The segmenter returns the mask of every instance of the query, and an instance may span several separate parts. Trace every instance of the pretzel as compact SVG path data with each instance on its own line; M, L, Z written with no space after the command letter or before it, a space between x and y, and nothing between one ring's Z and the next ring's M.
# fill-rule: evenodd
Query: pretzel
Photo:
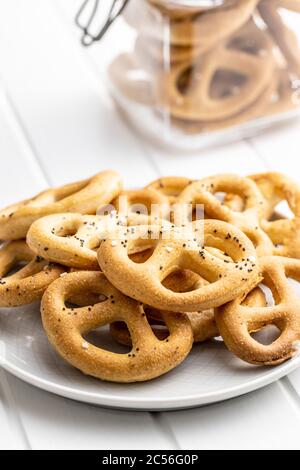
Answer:
M194 343L201 343L220 335L219 331L216 324L214 316L214 310L211 309L201 312L186 313L192 327L194 338ZM162 326L164 326L161 315L159 311L151 308L145 309L148 320L155 335L158 339L163 340L168 336L168 330ZM110 325L110 332L115 341L125 346L131 346L131 341L130 334L125 324L121 322L117 322ZM267 306L265 296L260 288L255 288L246 298L242 304L249 307Z
M177 200L178 205L175 209L175 221L181 219L180 210L183 204L190 204L192 208L197 204L203 204L206 217L221 220L234 225L241 229L250 239L254 245L257 251L259 256L272 254L273 244L269 238L259 226L261 220L266 209L267 203L255 183L248 178L242 177L232 174L224 174L211 177L205 178L194 183L187 187L180 195ZM232 209L226 205L215 196L219 193L225 193L238 195L240 199L240 206L238 211Z
M163 73L158 79L158 87L161 92L160 98L163 106L169 108L172 117L195 121L199 120L207 122L225 119L238 114L258 99L269 84L274 71L275 62L272 53L272 43L267 33L261 30L251 21L247 26L230 38L225 45L220 44L202 57L195 63L188 61L172 67L169 73ZM245 78L229 95L214 98L210 92L213 81L218 71L224 69Z
M181 130L186 134L196 134L217 131L230 127L236 126L262 117L271 116L281 113L281 114L292 110L299 106L299 90L294 88L291 76L287 70L280 68L274 75L273 79L269 85L259 98L250 106L237 115L231 118L223 120L211 122L193 121L187 121L183 119L172 119L172 124ZM215 87L215 92L218 97L228 93L228 91L234 87L234 82L231 78L227 84L223 76L219 87Z
M251 242L241 231L230 225L219 221L208 220L197 222L187 227L183 238L182 233L177 227L162 231L157 226L145 227L136 227L135 234L135 239L128 238L125 242L121 240L107 240L102 242L98 251L98 260L102 270L113 285L125 294L148 305L160 309L167 309L173 311L190 312L204 310L223 304L246 290L249 285L254 286L259 280L259 270L256 264L256 252ZM211 283L207 286L201 287L191 292L176 293L164 287L162 283L167 276L178 269L188 269L200 275ZM153 253L145 263L135 263L127 256L148 232L151 238L146 241L152 245ZM225 260L208 252L207 247L213 247L221 249L228 254L231 260ZM153 233L157 237L160 232L160 239L152 239Z
M27 239L28 246L38 255L50 261L60 263L69 267L85 269L98 269L97 258L95 248L97 248L101 240L105 235L105 227L98 216L93 216L71 213L57 214L44 217L33 223L28 232Z
M210 309L202 312L190 313L186 314L191 324L194 338L194 342L201 342L218 335L218 332L214 318L214 309ZM208 282L195 273L187 270L181 270L170 274L162 283L164 287L178 293L191 291L197 288L208 284ZM161 311L150 307L146 307L145 310L149 323L156 337L161 340L165 340L168 335L168 330L165 328L161 328L166 325L163 322ZM117 342L126 346L131 346L131 339L129 331L125 324L122 322L117 322L110 325L110 331L112 336ZM147 261L146 257L143 262ZM134 255L134 259L136 259L136 255Z
M261 1L258 7L260 14L267 26L270 33L271 34L286 60L288 66L298 77L300 73L300 50L298 37L283 21L280 14L274 5L269 2ZM282 6L285 5L287 6L290 2L282 2ZM297 1L298 10L300 13L299 3ZM293 5L295 5L296 1L292 1Z
M261 192L255 183L251 179L233 174L221 174L210 177L206 177L191 184L181 193L177 199L179 210L181 204L205 204L205 211L210 217L215 218L240 226L246 225L255 227L265 212L267 204ZM237 211L232 210L222 203L216 196L218 193L235 194L241 198L243 206Z
M41 312L44 327L50 341L57 351L66 361L86 374L107 381L129 383L150 380L171 370L183 361L191 350L193 339L192 330L188 320L184 315L164 312L163 317L171 333L165 341L159 341L154 335L148 322L142 305L135 301L126 297L110 284L102 273L94 272L79 272L69 274L53 283L46 292L43 298ZM98 348L84 339L88 332L116 321L125 321L130 331L133 346L129 354L117 354ZM103 301L89 307L69 309L65 304L68 298L86 291L97 293Z
M146 186L147 189L152 189L157 191L167 197L170 205L172 205L176 202L177 198L184 189L194 181L190 179L183 177L162 177Z
M247 307L241 306L242 297L238 298L227 304L217 309L215 314L218 327L227 347L240 358L249 363L261 365L278 365L295 355L300 337L300 300L289 283L287 277L300 281L300 261L282 257L265 257L260 260L260 264L264 278L263 282L272 290L275 305L266 307ZM270 345L263 345L250 336L249 330L253 330L253 324L257 331L268 325L275 325L280 331L280 337Z
M262 174L252 175L251 178L256 183L267 202L265 206L264 216L261 222L261 227L268 235L274 244L273 253L276 255L296 258L300 258L300 187L289 178L279 173L266 173ZM289 219L279 218L279 220L272 220L276 207L280 202L286 200L290 209L294 215L294 219Z
M273 115L286 112L299 107L300 101L299 87L294 86L292 78L287 70L279 70L279 78L276 90L273 96L271 101L263 112L263 116Z
M14 307L29 304L41 298L46 288L66 270L62 266L54 265L49 265L49 263L41 258L36 256L29 248L24 241L15 241L1 246L0 253L0 307ZM11 270L16 272L11 274Z
M137 190L130 190L124 191L114 200L112 204L121 215L141 214L145 216L151 216L156 207L156 212L155 216L161 218L169 214L169 200L167 196L151 187L149 187Z
M213 47L244 25L249 20L255 9L259 0L237 0L227 1L223 7L208 9L204 12L195 15L177 19L171 19L161 14L156 8L147 8L144 2L131 0L131 3L124 13L124 17L128 23L139 31L141 30L152 38L159 40L163 40L167 29L169 33L171 44L184 46L191 45L203 45L207 48Z
M267 33L261 31L250 22L244 29L233 37L229 42L230 47L227 52L237 54L236 48L240 47L244 56L249 58L252 64L256 59L263 62L260 67L258 62L256 70L263 80L261 84L256 82L256 77L253 77L253 97L248 96L248 89L244 82L244 65L241 69L239 75L232 75L232 71L214 73L211 69L210 57L216 56L216 65L219 69L217 50L209 53L204 64L202 56L198 62L208 72L207 79L211 73L211 83L205 84L202 75L198 81L195 74L191 83L188 71L194 62L188 61L171 67L171 72L159 72L159 66L154 65L147 71L142 71L141 66L134 57L127 54L121 54L111 65L110 73L111 79L117 91L130 100L146 106L165 108L171 113L171 122L182 129L187 133L196 133L217 130L239 124L270 112L269 106L276 92L277 80L279 81L279 74L275 74L272 80L264 78L264 71L270 73L270 67L274 68L274 61L272 53L272 43ZM199 95L198 84L208 102L199 104L194 97ZM269 51L267 63L258 55L263 53L267 47ZM206 111L212 105L217 113L209 118ZM156 67L157 85L153 81L153 67ZM246 103L239 94L243 89ZM228 117L220 119L220 115L229 113ZM141 71L145 75L145 79L141 79ZM287 109L292 107L289 99ZM181 96L181 87L185 95ZM207 85L210 89L205 91ZM257 56L252 56L254 51ZM225 106L226 102L231 106ZM278 112L284 110L279 108ZM250 98L251 103L247 104Z
M213 121L209 122L205 121L192 121L183 119L173 118L171 121L175 128L178 128L186 134L192 135L202 133L218 131L231 127L238 126L250 121L269 114L274 114L289 110L294 107L292 99L291 82L287 88L287 75L275 74L274 78L258 98L251 105L232 117L226 119ZM232 78L227 85L225 81L220 79L220 85L216 91L217 96L221 98L222 96L230 94L235 87Z
M8 207L0 211L0 240L12 240L25 238L30 225L39 218L50 214L66 212L77 212L85 214L95 214L99 206L110 203L120 192L122 188L121 178L115 171L107 171L98 174L89 179L57 188L44 191L33 198L29 199Z
M122 217L115 213L111 216L91 216L73 213L67 213L65 214L57 214L44 217L33 223L29 230L27 237L27 243L34 253L50 261L59 263L76 269L99 270L96 251L103 239L110 236L110 232L118 228L122 237L131 225L137 225L140 223L148 223L148 218L141 216L137 217L133 215ZM168 226L168 222L164 222L164 226Z

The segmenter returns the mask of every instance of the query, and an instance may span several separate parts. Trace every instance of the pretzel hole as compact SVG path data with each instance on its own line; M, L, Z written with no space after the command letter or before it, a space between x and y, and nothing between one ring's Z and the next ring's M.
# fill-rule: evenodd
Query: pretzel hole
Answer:
M215 193L214 192L214 196L222 203L224 202L226 196L226 192L223 192L219 191Z
M170 334L170 332L167 325L161 316L161 314L156 310L150 307L144 307L144 310L147 316L148 321L157 339L162 341L166 339Z
M295 218L295 216L286 200L281 200L275 207L272 216L272 220L276 220L287 219L291 220Z
M67 221L69 222L64 222L64 224L60 226L56 227L53 228L52 231L56 236L66 238L75 236L78 231L79 227L79 224L78 224L73 221Z
M288 284L293 288L294 292L297 296L299 299L300 297L300 285L299 280L297 280L291 277L288 277Z
M233 71L225 69L220 69L215 72L211 82L210 92L210 96L214 99L220 99L240 94L242 88L247 81L247 77L240 73Z
M134 262L135 263L141 264L146 262L152 255L154 250L154 248L149 248L145 250L140 252L134 253L129 255L130 260Z
M88 246L90 250L97 252L100 247L101 243L102 243L102 239L97 239L99 240L90 240Z
M158 188L160 193L167 197L178 197L182 191L184 189L182 188L175 187L169 186L163 186Z
M228 255L228 253L223 251L223 249L221 249L214 247L210 247L206 246L206 251L210 253L218 258L222 260L226 260L228 262L234 262L233 258Z
M235 212L244 212L246 209L247 198L247 194L244 195L243 188L234 188L234 185L223 183L221 183L216 191L211 193L223 204L228 207Z
M244 258L245 254L242 245L240 248L238 242L232 239L224 240L224 238L220 238L217 236L210 234L206 234L204 245L206 250L211 252L211 254L226 261L233 262L237 262Z
M155 236L157 232L153 232L149 235L145 233L145 238L133 239L128 239L127 251L129 259L134 262L142 264L148 260L152 255L159 241L159 236L155 239L151 239L146 237Z
M116 331L115 340L116 342L127 346L131 345L131 339L129 330L125 322L115 322L114 325L116 328L115 333ZM163 323L149 317L148 320L152 330L156 338L160 341L164 341L170 334L169 330L166 324ZM146 313L146 308L145 311Z
M30 262L31 261L25 260L19 260L14 262L13 262L4 269L1 274L1 277L10 277L16 274L27 266Z
M264 295L265 296L266 304L267 307L272 307L279 303L280 299L279 299L277 294L276 298L277 296L277 302L275 299L272 289L265 284L263 284L261 283L258 287L260 288Z
M73 295L69 298L65 300L65 304L66 308L71 309L81 308L86 307L91 307L95 305L106 301L108 298L107 296L103 294L99 294L98 292L86 292L88 293L78 295L76 294Z
M176 87L182 96L183 95L187 95L187 93L192 90L191 89L195 83L195 77L196 79L195 70L193 67L187 67L178 77L176 83Z
M258 44L256 39L248 36L243 37L239 36L235 36L230 42L229 41L228 48L237 50L245 52L252 55L256 55L258 54L261 49L261 51L263 50Z
M210 340L217 343L224 343L224 341L222 337L223 336L217 336L219 337L215 337Z
M275 325L267 325L258 331L251 333L250 334L251 337L260 344L267 346L271 345L272 344L279 338L281 334L281 330Z
M226 193L226 195L224 199L224 204L230 208L232 210L236 212L243 212L245 209L245 201L243 197L237 194L233 193Z
M83 339L89 343L101 349L111 352L119 354L127 354L131 351L132 347L121 344L115 341L112 337L109 330L109 325L104 325L83 335ZM126 324L124 324L126 328Z
M162 285L169 290L173 292L180 293L190 292L197 289L201 285L205 284L207 282L197 274L187 269L181 270L183 269L179 269L174 271L170 274L162 281Z

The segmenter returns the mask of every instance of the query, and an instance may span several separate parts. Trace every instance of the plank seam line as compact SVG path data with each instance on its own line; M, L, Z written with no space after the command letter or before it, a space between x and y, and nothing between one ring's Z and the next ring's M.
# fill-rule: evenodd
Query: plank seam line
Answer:
M23 445L23 450L31 450L31 446L25 429L19 412L12 388L8 382L7 373L2 369L0 369L0 377L1 389L3 390L4 404L8 415L9 421L12 425L14 432L18 434L19 438Z
M296 389L293 385L288 377L284 377L279 381L279 385L282 389L290 403L291 403L296 410L300 418L300 397Z
M78 46L75 45L76 49L76 54L80 59L85 70L89 69L89 75L93 83L94 88L102 103L106 104L108 106L112 106L112 101L107 94L102 93L99 89L99 85L101 82L96 64L92 57L79 45L79 39L71 27L71 23L66 18L66 14L60 4L55 0L50 4L56 12L60 19L66 27L65 29L68 31L68 36L78 42ZM118 119L120 119L122 124L130 133L138 147L150 165L154 170L157 176L161 176L159 169L154 160L148 145L143 143L141 139L126 120L122 119L118 112ZM75 18L75 11L74 16Z
M172 448L172 450L181 450L181 447L171 426L166 418L165 413L161 412L151 412L151 416L152 416L154 422L160 430L164 432L164 437L168 438L171 444Z
M72 39L71 43L73 48L76 47L76 55L79 59L82 66L86 73L88 71L95 90L97 94L100 98L102 103L104 101L108 107L111 103L107 93L102 93L99 87L99 83L101 82L101 78L99 76L99 72L97 69L96 63L94 62L86 51L85 52L83 47L76 46L76 39L79 45L80 39L80 35L77 36L73 30L72 25L66 18L66 14L60 4L57 0L53 0L55 1L48 2L48 4L55 15L62 25L64 30L69 38ZM74 11L74 19L75 17L76 11Z
M244 139L244 142L253 150L260 160L261 162L265 167L267 171L272 171L272 167L264 155L257 149L257 145L253 142L253 139Z
M27 151L28 151L39 171L42 177L48 185L51 183L45 168L40 159L39 154L25 126L23 123L22 119L7 87L4 84L3 91L4 97L7 108L11 122L15 132L17 132L18 136L22 139Z
M143 147L145 151L145 155L148 162L153 169L154 171L157 175L157 177L161 177L162 176L162 172L160 170L159 166L156 162L152 153L151 146L150 142L143 145L142 144L142 140L141 139L136 133L136 137L139 141ZM154 148L153 151L155 151Z

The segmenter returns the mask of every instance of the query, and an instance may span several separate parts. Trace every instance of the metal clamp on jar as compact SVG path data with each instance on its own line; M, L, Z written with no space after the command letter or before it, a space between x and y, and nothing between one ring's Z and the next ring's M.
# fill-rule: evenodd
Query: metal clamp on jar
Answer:
M84 25L79 21L89 4L86 0L76 20L84 32L83 43L87 45L102 38L111 25L116 22L110 33L114 38L110 38L111 42L119 46L112 48L111 60L107 67L108 84L115 101L135 127L155 139L179 148L194 149L208 145L250 136L261 130L299 115L300 101L300 0L133 0L113 1L99 33L93 35L90 30L98 14L99 1L90 2L91 11Z

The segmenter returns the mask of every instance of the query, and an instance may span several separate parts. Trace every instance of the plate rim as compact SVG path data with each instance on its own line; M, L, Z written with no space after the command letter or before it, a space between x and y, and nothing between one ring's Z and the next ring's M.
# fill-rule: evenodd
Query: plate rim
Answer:
M109 396L94 392L80 391L72 386L60 385L25 371L21 368L12 364L7 360L2 363L1 367L8 372L19 379L39 389L53 394L57 396L80 402L113 409L118 409L136 411L167 411L194 408L224 401L244 395L269 385L291 373L300 367L300 353L287 362L276 367L269 367L268 372L260 377L257 377L241 385L237 385L222 389L222 390L171 398L160 398L156 397L144 399L140 397L129 397L125 398L120 395Z

